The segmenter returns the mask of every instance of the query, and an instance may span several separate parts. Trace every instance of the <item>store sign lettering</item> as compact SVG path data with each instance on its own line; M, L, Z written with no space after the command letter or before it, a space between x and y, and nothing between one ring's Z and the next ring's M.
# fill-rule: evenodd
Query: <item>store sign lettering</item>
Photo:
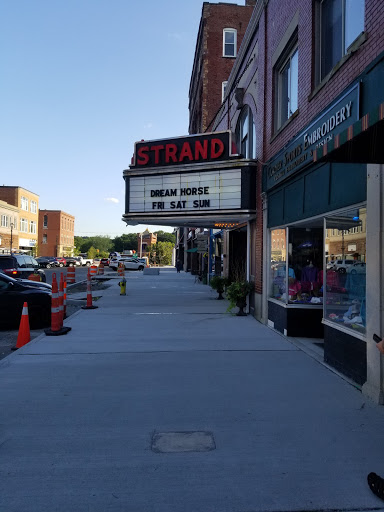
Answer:
M186 137L171 139L151 141L143 141L135 143L135 162L132 168L150 168L202 162L217 161L224 160L229 158L230 139L230 132L219 132L210 134L202 134Z
M280 152L279 156L271 161L271 163L265 166L264 171L266 174L266 189L268 190L312 162L313 153L318 148L322 146L343 130L358 119L359 113L358 105L359 95L359 85L357 84L347 93L335 105L330 108L299 135L295 139L284 152Z
M151 190L150 193L151 197L183 196L209 194L209 187L193 187L191 188L181 188L178 192L178 189L171 189ZM187 200L180 200L178 201L170 201L169 208L172 209L185 209L187 204ZM204 199L202 200L194 200L192 204L192 208L201 208L210 207L210 200ZM161 210L165 209L165 202L152 202L152 210Z

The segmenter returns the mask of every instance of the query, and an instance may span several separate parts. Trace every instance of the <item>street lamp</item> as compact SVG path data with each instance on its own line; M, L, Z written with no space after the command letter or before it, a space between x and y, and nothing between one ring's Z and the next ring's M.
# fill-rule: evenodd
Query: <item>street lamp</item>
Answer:
M13 237L13 229L14 225L11 221L10 226L11 231L10 244L10 253L12 254Z

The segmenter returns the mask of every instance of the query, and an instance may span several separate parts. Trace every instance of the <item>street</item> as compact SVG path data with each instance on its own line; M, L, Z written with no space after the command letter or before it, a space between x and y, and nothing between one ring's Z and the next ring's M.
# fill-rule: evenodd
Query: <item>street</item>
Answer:
M291 342L249 316L239 317L226 313L227 301L216 301L217 293L185 273L177 274L174 269L161 269L159 277L133 272L127 274L127 296L120 296L116 277L109 281L110 286L99 293L98 310L81 310L64 322L73 329L66 335L54 338L40 337L0 362L0 410L8 412L2 417L0 433L0 510L6 512L96 511L143 512L212 512L313 511L334 510L353 511L384 510L384 503L373 495L365 481L370 470L384 474L382 440L383 408L373 403L347 382L300 350Z

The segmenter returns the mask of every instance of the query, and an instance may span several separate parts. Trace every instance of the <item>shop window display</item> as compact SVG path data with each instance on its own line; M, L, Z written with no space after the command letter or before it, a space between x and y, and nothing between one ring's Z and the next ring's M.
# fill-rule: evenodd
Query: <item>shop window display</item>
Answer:
M328 262L326 266L327 280L325 298L324 319L364 334L366 327L366 208L346 212L341 215L326 218L326 246L328 250Z
M271 230L271 266L270 283L271 285L270 296L274 298L285 302L286 298L286 252L285 248L286 228Z

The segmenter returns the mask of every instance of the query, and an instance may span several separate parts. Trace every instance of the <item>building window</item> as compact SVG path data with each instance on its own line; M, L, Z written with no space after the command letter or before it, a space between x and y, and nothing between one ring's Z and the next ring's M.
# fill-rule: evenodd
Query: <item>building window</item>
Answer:
M222 84L222 102L223 102L225 97L227 84L228 83L227 81L223 81Z
M238 153L239 153L245 158L256 158L256 132L251 109L247 106L245 106L242 111L239 118L236 129L236 140Z
M223 56L228 57L236 57L237 47L237 30L235 29L229 29L229 28L223 30Z
M319 32L320 40L320 56L319 60L320 64L320 82L324 78L348 51L349 47L364 30L364 20L365 0L321 0L319 8L320 10L320 28Z
M31 200L30 209L31 209L31 213L37 213L37 202L33 200Z
M23 218L21 218L20 221L20 231L23 232L28 233L28 220Z
M276 101L277 107L276 118L276 126L278 130L298 109L298 49L296 45L289 53L283 61L276 69Z
M22 196L21 197L21 209L27 211L28 211L28 199L26 197Z
M43 244L47 244L47 234L43 234L42 244L43 242Z
M44 215L43 222L43 227L46 228L48 227L48 215Z
M8 222L9 220L7 215L1 215L1 227L9 227L9 223Z
M37 226L35 221L30 221L30 233L35 234L36 234L37 230Z

